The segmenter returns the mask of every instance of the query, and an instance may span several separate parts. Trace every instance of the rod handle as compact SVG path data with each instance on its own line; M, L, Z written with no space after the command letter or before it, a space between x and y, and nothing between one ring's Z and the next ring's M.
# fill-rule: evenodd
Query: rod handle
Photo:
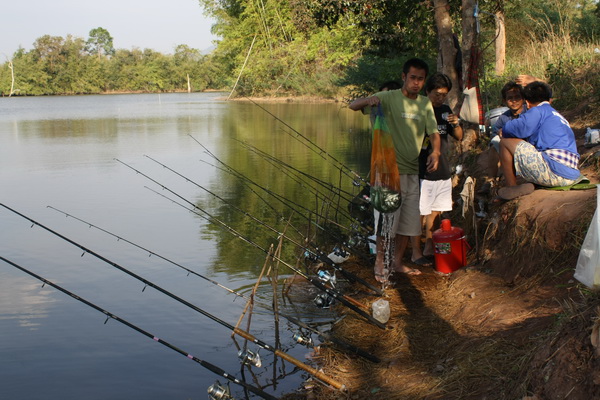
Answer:
M277 349L271 349L274 354L296 366L301 369L307 372L316 378L338 390L345 391L346 389L345 385L337 381L316 369L302 362L286 353L281 351ZM234 328L234 333L252 342L257 342L256 338L251 334L238 328Z

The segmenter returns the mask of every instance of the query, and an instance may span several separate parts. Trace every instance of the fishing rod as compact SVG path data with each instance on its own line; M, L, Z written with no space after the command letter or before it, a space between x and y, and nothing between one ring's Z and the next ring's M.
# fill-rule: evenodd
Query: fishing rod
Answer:
M78 301L104 314L107 318L105 324L112 319L157 342L195 362L214 373L238 385L267 400L277 400L277 398L269 394L258 388L238 379L217 366L192 355L168 342L129 322L72 292L19 265L12 261L0 256L0 260L14 267L44 283L60 291Z
M378 358L367 352L333 335L318 330L313 328L301 321L284 313L275 310L267 304L252 298L242 293L229 288L212 279L205 276L155 252L94 224L51 206L47 207L64 215L98 230L128 244L146 252L150 255L154 256L175 266L191 274L203 279L214 285L219 287L235 295L248 301L253 301L260 306L281 316L299 327L310 331L316 334L325 341L330 341L345 349L349 350L362 357L376 363L381 362ZM295 339L298 343L303 344L299 337Z
M252 103L270 115L297 135L295 136L283 129L283 131L295 139L302 143L309 149L324 159L323 153L346 175L352 179L355 186L361 186L360 181L369 186L369 183L356 172L344 164L336 158L305 136L268 110L247 96L244 96ZM301 137L306 143L299 140L298 137ZM319 151L315 150L316 147ZM307 143L311 145L310 147Z
M331 183L311 175L297 168L274 156L269 154L246 142L238 139L233 138L232 140L239 142L244 147L265 159L280 166L283 166L292 171L313 181L320 186L337 195L344 194L350 196L346 200L352 199L355 195L339 187L335 186ZM317 189L311 186L312 189ZM318 192L323 195L322 192Z
M326 235L345 245L346 245L347 239L337 234L332 230L321 225L292 206L293 204L305 210L310 214L314 214L318 217L321 218L330 223L353 234L364 236L357 232L354 225L350 228L339 224L313 211L266 188L257 183L243 174L237 171L222 161L212 153L201 143L192 136L190 135L210 156L220 164L224 166L224 168L208 164L230 174L244 182L252 184L272 196L282 204L296 213L308 221L308 223L315 226Z
M346 270L336 263L315 245L306 238L305 239L309 245L313 248L313 250L309 249L306 245L299 242L281 232L225 199L189 178L151 157L146 155L146 157L182 178L203 190L254 221L265 228L277 234L277 237L282 237L303 250L312 253L320 260L329 266L342 274L346 278L355 283L359 283L373 291L378 295L383 296L383 291L365 280ZM183 197L178 195L179 199Z
M316 200L320 201L335 210L335 215L334 220L337 220L338 213L347 219L352 220L353 218L349 211L344 208L340 207L340 202L343 200L349 203L355 195L347 192L340 188L336 187L332 184L324 181L299 170L279 159L266 153L251 145L233 138L248 150L256 154L264 159L268 163L284 174L294 182L303 188L307 189L309 193L315 196ZM320 186L330 193L326 193L319 189ZM349 194L350 198L344 196ZM312 184L308 181L315 182Z
M271 352L314 376L318 379L339 390L344 390L344 385L339 383L321 372L301 362L293 357L258 339L250 333L236 327L213 315L184 299L131 271L84 246L49 228L27 216L9 207L2 203L0 205L10 211L58 237L79 248L86 254L90 254L104 262L140 281L145 284L145 287L151 287L197 312L198 312L221 325L229 329L234 333L254 343L260 347Z
M368 234L359 232L359 228L363 228L370 232L373 229L369 227L364 223L358 220L350 226L348 238L345 238L322 226L315 221L295 209L285 202L285 198L279 198L277 194L272 195L284 205L308 221L309 224L316 227L324 234L334 239L346 247L351 248L362 242L369 243ZM218 159L213 155L216 160L224 166L224 167L208 163L207 161L201 160L200 161L223 172L230 174L238 179L255 194L277 214L280 215L267 201L254 191L248 182L256 186L264 191L269 192L269 190L261 186ZM364 254L358 252L357 255L363 259L367 259ZM279 216L278 219L284 219Z
M381 329L385 329L387 326L376 319L359 307L367 308L365 305L349 297L338 292L335 288L327 286L319 279L309 276L290 264L278 257L270 255L269 251L250 239L242 235L234 229L196 205L183 198L181 199L189 204L194 208L188 208L184 205L152 189L147 187L148 189L161 196L182 207L209 222L217 223L236 237L260 250L275 260L280 262L294 272L305 279L324 292L329 298L337 300ZM162 188L181 198L180 196L172 191L168 188L163 186ZM203 213L202 215L196 209Z
M304 206L292 200L288 199L277 193L257 183L248 177L232 168L222 161L202 144L190 135L205 151L209 155L220 164L224 166L228 171L230 173L239 179L241 179L257 187L268 194L272 196L285 206L302 216L310 222L310 219L296 208L292 207L291 204L309 213L315 214L318 217L342 229L349 231L348 227L342 225L315 211L311 210ZM327 233L330 234L325 227L315 224L318 228Z
M327 297L321 301L331 304L331 299L336 299L374 324L382 329L385 329L385 324L383 324L368 313L358 307L366 308L365 305L351 298L340 293L334 288L328 287L316 278L310 277L290 264L277 257L271 256L268 250L242 235L234 229L200 207L151 177L126 163L118 159L114 159L120 163L161 187L193 207L194 208L190 209L183 205L149 188L148 189L160 195L203 218L209 222L215 222L226 229L235 236L260 250L274 259L279 261L296 273L312 283L312 284L326 293ZM203 214L198 213L196 210L200 210Z

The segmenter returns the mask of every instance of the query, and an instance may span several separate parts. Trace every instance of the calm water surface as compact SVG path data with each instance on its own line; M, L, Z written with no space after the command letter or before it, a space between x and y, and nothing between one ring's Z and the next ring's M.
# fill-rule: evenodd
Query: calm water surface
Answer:
M339 184L341 174L332 161L325 160L292 136L294 132L254 104L219 101L220 94L157 94L0 99L0 202L192 303L234 326L244 307L245 301L134 246L47 207L51 206L100 227L235 290L248 294L264 263L265 254L158 193L191 207L181 197L219 218L266 249L275 239L271 234L198 186L204 187L281 230L279 216L291 216L284 204L266 196L264 202L215 158L259 184L310 207L315 205L305 188L285 176L280 169L239 143L243 141L312 175ZM106 316L5 263L0 261L0 399L204 399L207 387L220 378L196 363L113 320L105 322ZM229 330L113 267L0 206L0 255L9 259L164 340L251 383L257 382L274 396L296 389L307 376L282 363L262 349L263 367L242 371ZM367 118L335 104L272 104L263 106L355 171L366 171L370 147ZM304 287L293 303L287 302L284 309L306 321L331 318L330 312L312 307L313 289ZM266 311L257 310L249 331L268 344L275 344L273 316ZM304 361L309 350L291 342L296 327L284 321L281 326L281 347L295 357ZM273 289L265 284L259 288L259 298L269 302ZM157 185L116 160L122 161L158 181ZM186 180L151 160L146 155L179 172ZM286 250L286 260L295 263L293 247ZM342 177L342 185L352 192L351 179ZM244 398L243 390L231 385L236 398ZM215 157L208 155L195 139L205 146ZM300 226L303 219L295 215L292 220ZM284 278L290 270L280 270Z

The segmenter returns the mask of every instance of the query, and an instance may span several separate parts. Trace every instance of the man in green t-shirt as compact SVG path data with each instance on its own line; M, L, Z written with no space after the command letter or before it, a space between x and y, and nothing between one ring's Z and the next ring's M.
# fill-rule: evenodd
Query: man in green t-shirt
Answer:
M429 135L432 147L432 151L427 160L427 171L432 172L437 169L440 152L440 138L433 108L429 99L419 94L424 86L428 73L428 65L421 59L413 58L404 63L402 75L403 85L401 89L379 92L370 97L356 99L349 105L350 109L357 111L369 106L381 105L388 126L392 136L396 153L396 159L400 175L402 204L394 214L394 223L391 230L395 243L395 255L392 267L396 272L414 275L421 274L419 270L410 268L404 265L402 259L408 243L409 237L421 235L421 228L419 208L419 164L418 159L425 135ZM381 282L387 281L388 275L384 261L383 235L377 230L377 253L375 265L375 278ZM379 218L376 214L376 225Z

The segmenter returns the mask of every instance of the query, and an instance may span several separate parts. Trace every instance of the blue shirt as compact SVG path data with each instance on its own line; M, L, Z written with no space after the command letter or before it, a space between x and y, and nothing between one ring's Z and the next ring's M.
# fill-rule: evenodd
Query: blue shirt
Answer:
M523 109L520 114L514 115L510 109L509 109L500 115L497 119L492 127L491 135L492 139L493 137L498 135L500 129L503 129L504 125L509 121L513 119L517 118L522 114L526 112L526 108L524 106Z
M547 102L543 102L537 106L530 109L518 118L507 122L503 127L503 138L517 138L524 139L535 147L539 151L543 152L550 149L558 149L565 150L578 155L574 132L572 130L567 120L561 115ZM571 168L551 158L546 154L542 153L544 159L552 172L567 179L576 179L580 174L579 170Z

